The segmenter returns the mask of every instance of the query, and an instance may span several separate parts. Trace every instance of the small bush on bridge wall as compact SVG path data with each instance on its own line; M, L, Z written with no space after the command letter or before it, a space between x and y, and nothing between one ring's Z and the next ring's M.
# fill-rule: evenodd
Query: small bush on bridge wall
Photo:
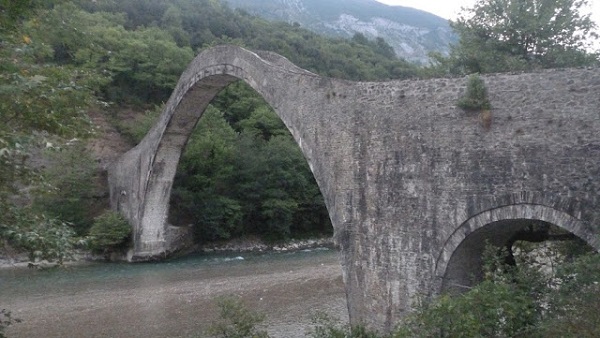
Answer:
M468 111L476 111L487 110L491 109L491 105L489 101L488 96L487 90L484 83L479 74L473 74L469 76L467 84L466 92L464 96L458 101L457 106Z
M487 90L484 83L479 74L473 74L468 77L467 88L465 95L457 102L457 106L467 111L474 112L479 110L479 121L486 130L490 129L493 118L490 110L491 108L491 104L488 98Z

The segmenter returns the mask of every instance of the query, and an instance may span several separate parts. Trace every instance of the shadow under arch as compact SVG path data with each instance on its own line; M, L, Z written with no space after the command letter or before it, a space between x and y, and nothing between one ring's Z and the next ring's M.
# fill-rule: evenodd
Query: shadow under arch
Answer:
M554 225L571 233L586 243L596 251L600 250L600 239L594 236L584 222L562 211L542 205L525 203L498 207L480 212L461 224L447 240L437 261L435 268L435 276L438 281L438 292L463 289L472 286L473 279L477 280L481 278L482 253L487 243L499 247L504 247L511 237L528 225L533 223Z
M292 105L303 95L296 90L281 85L287 83L296 84L301 83L312 92L320 92L327 80L294 65L282 56L269 52L253 52L234 46L218 46L199 54L190 64L179 80L177 86L155 124L140 143L109 168L109 182L112 207L122 213L132 223L134 248L129 260L146 260L165 256L169 252L176 250L172 245L183 235L179 229L168 225L169 201L174 178L182 152L192 132L212 99L222 90L235 81L242 80L259 93L287 127L304 155L322 193L326 182L312 159L314 144L302 136L306 134L301 118L295 115L296 110ZM329 209L327 195L323 194L327 208ZM134 169L136 180L130 179Z

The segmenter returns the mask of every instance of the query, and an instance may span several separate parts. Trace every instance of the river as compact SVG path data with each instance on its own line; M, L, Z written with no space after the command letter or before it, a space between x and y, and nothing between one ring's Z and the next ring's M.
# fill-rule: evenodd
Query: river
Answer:
M348 321L346 303L337 251L328 249L317 249L291 253L194 255L160 263L94 263L44 271L21 268L0 269L0 307L11 310L14 317L22 319L22 323L13 324L6 333L10 337L205 337L204 330L219 316L215 300L220 296L234 295L240 297L246 306L266 314L265 327L272 337L305 337L314 313L323 312L343 322Z

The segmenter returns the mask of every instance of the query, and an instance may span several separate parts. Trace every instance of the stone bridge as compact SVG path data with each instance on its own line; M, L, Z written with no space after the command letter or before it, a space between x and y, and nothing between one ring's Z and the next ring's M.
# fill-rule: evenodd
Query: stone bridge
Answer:
M220 46L201 52L185 71L158 121L140 144L127 153L108 170L112 205L129 219L134 229L134 260L147 260L175 250L171 241L178 232L167 224L170 192L180 156L189 136L212 98L230 83L242 79L263 96L290 130L305 156L323 195L334 227L335 241L339 247L351 321L387 331L410 309L416 297L433 295L455 284L470 284L470 277L480 272L480 256L486 239L493 244L502 245L528 222L550 223L569 231L597 249L600 245L600 69L571 69L522 74L501 74L482 76L492 104L491 117L463 111L455 106L465 91L467 78L447 78L382 82L354 82L322 77L297 67L281 56L268 52L253 52L234 46Z

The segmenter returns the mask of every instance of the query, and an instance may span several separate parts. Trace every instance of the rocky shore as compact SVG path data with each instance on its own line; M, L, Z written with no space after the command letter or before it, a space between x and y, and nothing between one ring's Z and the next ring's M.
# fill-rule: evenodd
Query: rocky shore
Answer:
M271 244L267 243L256 237L247 237L220 242L214 242L198 246L193 249L197 252L266 252L270 251L281 252L301 250L323 247L334 248L334 243L332 237L326 237L306 239L292 239L286 242Z
M334 243L332 237L327 237L304 239L292 239L288 241L279 243L267 243L256 237L246 237L225 241L213 242L195 246L178 255L200 252L210 253L215 252L234 252L238 253L249 252L270 252L268 251L283 252L311 249L321 247L334 248ZM67 265L83 264L87 262L107 261L126 261L127 253L115 253L108 257L83 250L77 250L72 257L64 262ZM32 266L26 253L20 253L10 248L10 250L0 251L0 269L5 268L20 268ZM39 268L47 268L55 266L57 264L46 261L38 261L34 263L34 267Z
M42 260L34 262L30 262L28 255L25 253L13 253L9 254L0 251L0 269L9 268L21 268L25 267L46 268L50 268L58 265L54 262L50 262L46 260ZM63 264L71 266L71 265L84 264L88 262L105 260L103 256L93 254L87 251L78 251L70 258L64 261Z

